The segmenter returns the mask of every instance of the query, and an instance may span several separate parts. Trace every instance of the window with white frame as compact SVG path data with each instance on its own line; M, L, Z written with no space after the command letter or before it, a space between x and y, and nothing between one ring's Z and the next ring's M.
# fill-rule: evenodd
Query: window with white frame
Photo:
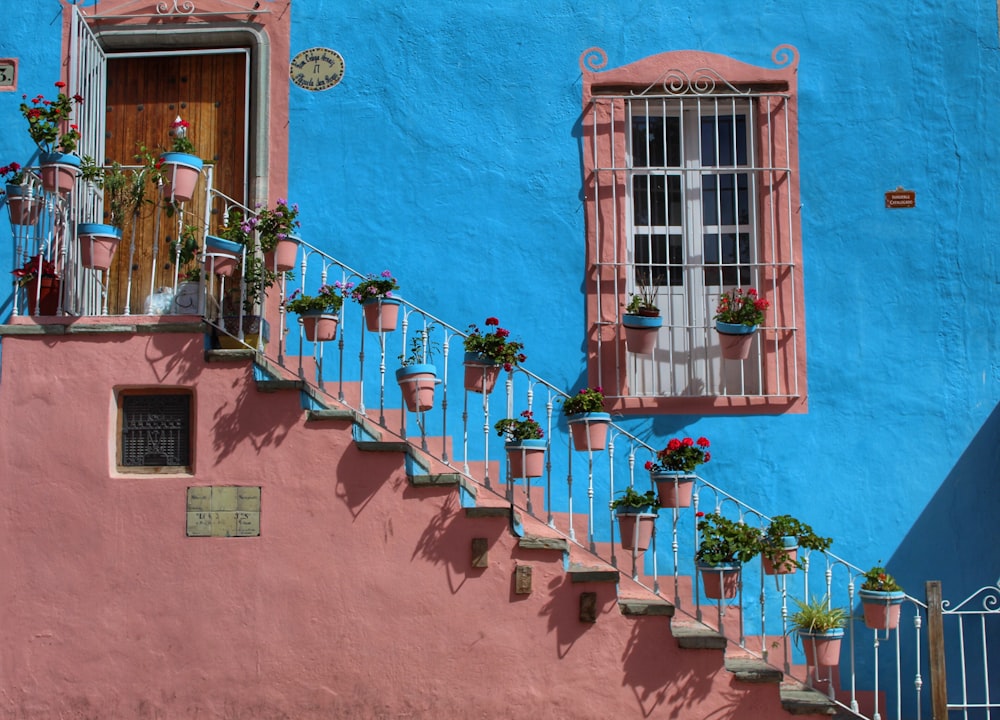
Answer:
M617 409L721 412L770 406L778 411L805 410L805 366L800 271L794 71L758 69L720 56L686 52L661 54L616 70L598 73L584 66L584 120L588 253L593 331L592 377L606 389L617 388ZM750 356L743 361L723 360L713 318L720 295L732 289L753 287L772 304L764 323L754 336ZM664 320L651 355L638 355L627 350L620 321L629 298L640 291L654 298Z

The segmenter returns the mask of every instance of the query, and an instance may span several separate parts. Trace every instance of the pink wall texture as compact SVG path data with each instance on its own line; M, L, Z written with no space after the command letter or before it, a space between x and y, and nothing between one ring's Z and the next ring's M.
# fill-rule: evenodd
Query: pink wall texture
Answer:
M0 527L3 579L0 589L0 718L440 718L773 717L782 713L776 687L739 684L723 668L721 651L678 649L666 617L625 617L618 611L614 584L571 583L560 551L520 549L505 518L468 518L453 488L417 488L407 482L402 453L361 452L353 445L349 421L306 422L297 392L262 393L256 389L250 362L205 363L201 334L109 332L94 334L8 336L3 339L3 374L0 386L0 453L6 473ZM115 472L117 390L137 387L192 388L196 402L194 475L123 475ZM188 538L185 532L186 488L204 485L241 485L261 487L260 537ZM598 622L580 622L580 592L598 592ZM489 567L472 568L470 544L475 536L489 539ZM513 577L518 563L533 567L532 593L515 595Z

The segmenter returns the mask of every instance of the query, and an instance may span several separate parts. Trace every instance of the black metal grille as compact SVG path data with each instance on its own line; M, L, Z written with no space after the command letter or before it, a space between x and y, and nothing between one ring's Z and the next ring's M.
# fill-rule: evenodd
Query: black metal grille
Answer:
M122 420L121 465L129 467L154 467L158 466L185 467L190 465L190 395L180 394L164 395L128 395L123 397Z

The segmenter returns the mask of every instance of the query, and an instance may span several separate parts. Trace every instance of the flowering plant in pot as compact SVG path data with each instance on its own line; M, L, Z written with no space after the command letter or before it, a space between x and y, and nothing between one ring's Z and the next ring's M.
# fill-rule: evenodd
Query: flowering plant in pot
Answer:
M399 283L387 268L378 275L369 274L354 287L351 293L351 298L362 305L368 331L375 332L390 332L395 330L398 318L400 300L392 294L399 289Z
M43 186L46 191L52 192L57 189L64 194L72 190L76 177L82 173L91 178L96 171L96 167L90 157L83 160L74 153L81 137L78 125L70 121L74 106L83 102L84 98L78 94L71 97L65 93L66 83L59 81L54 84L58 91L53 101L40 94L29 100L27 94L23 95L19 110L28 123L28 134L39 148Z
M772 518L768 526L762 533L760 539L760 553L765 574L789 574L803 566L797 556L799 548L820 551L826 551L831 545L833 539L819 536L814 532L811 526L789 515L779 515Z
M23 266L12 271L17 288L24 288L26 292L28 315L36 315L36 306L39 315L54 315L58 312L59 296L61 284L55 264L39 254L28 258Z
M802 643L806 656L807 665L815 667L820 666L836 666L839 661L840 647L848 612L844 608L832 607L827 597L815 598L808 602L795 599L798 610L790 616L790 622Z
M543 473L543 467L545 447L544 432L539 424L534 418L532 410L524 410L518 418L507 418L497 421L494 426L497 435L506 439L505 447L507 452L508 462L511 477L540 477Z
M495 317L488 317L485 321L485 326L495 328L492 332L481 331L476 324L469 324L470 333L463 339L465 372L465 388L473 392L488 393L493 389L501 367L508 372L528 358L523 352L524 346L521 342L509 339L510 331L501 327L499 319Z
M188 134L191 127L190 123L178 115L171 125L169 131L171 139L171 150L160 154L156 167L164 182L163 186L165 195L171 202L186 202L192 198L204 163L196 154L195 147Z
M647 461L644 466L657 486L660 496L661 507L689 507L695 476L693 472L698 466L711 460L710 441L704 437L699 437L696 441L689 437L670 439L665 447L656 453L656 461Z
M0 191L0 196L5 196L10 219L13 224L24 225L32 225L36 223L42 206L41 199L32 190L31 178L20 164L12 161L9 165L0 167L0 181L5 186Z
M265 256L265 266L277 272L286 272L292 270L295 264L298 247L298 240L295 230L301 225L297 219L300 207L296 204L289 204L285 198L277 198L274 208L268 208L258 205L256 214L249 216L246 220L252 230L256 231L260 247Z
M872 629L891 630L897 628L902 603L905 598L905 592L892 575L883 567L880 560L877 565L868 570L864 575L864 579L859 592L863 607L865 625Z
M334 340L339 319L337 315L342 307L343 300L341 283L338 281L332 285L322 285L315 296L302 294L300 290L295 290L284 304L288 311L299 314L307 340L315 342Z
M753 287L745 291L741 288L736 288L723 294L720 298L714 317L716 330L719 334L723 358L742 360L748 358L753 334L765 318L765 311L771 304L759 295Z
M605 399L601 387L580 389L576 394L562 400L562 409L567 418L576 450L585 451L599 451L606 449L607 439L607 431L610 424L610 414L605 411Z
M620 496L610 503L610 508L615 512L619 524L620 540L623 549L627 550L642 551L646 550L649 546L658 509L658 502L655 493L651 490L641 494L629 485Z

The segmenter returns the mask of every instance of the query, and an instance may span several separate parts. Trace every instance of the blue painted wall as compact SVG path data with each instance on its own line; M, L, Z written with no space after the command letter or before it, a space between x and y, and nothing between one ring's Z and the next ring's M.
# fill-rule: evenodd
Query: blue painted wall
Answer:
M883 559L912 594L922 596L924 579L943 579L946 596L958 597L996 579L1000 559L993 519L1000 511L1000 421L995 314L1000 301L996 230L1000 226L998 154L1000 63L995 2L879 3L855 0L805 6L799 0L636 3L623 0L484 3L409 1L351 3L293 0L291 52L322 44L342 52L348 69L341 85L320 94L290 88L290 198L300 204L304 236L348 264L368 272L390 268L401 280L405 297L459 327L495 314L527 344L530 370L569 390L585 378L584 253L578 56L589 46L603 47L613 68L667 50L698 49L769 67L771 49L786 42L799 48L800 156L809 392L809 413L784 416L634 418L625 424L655 445L680 432L712 438L714 460L703 472L708 479L769 514L791 512L836 538L834 551L862 567ZM29 94L49 90L58 72L59 4L54 0L6 7L0 55L21 58L20 87ZM0 135L0 161L25 160L31 147L16 108L21 94L0 93L0 118L11 130ZM900 185L916 191L916 209L886 211L882 194ZM10 244L0 241L0 265L10 267ZM9 291L0 292L0 313L9 313Z

